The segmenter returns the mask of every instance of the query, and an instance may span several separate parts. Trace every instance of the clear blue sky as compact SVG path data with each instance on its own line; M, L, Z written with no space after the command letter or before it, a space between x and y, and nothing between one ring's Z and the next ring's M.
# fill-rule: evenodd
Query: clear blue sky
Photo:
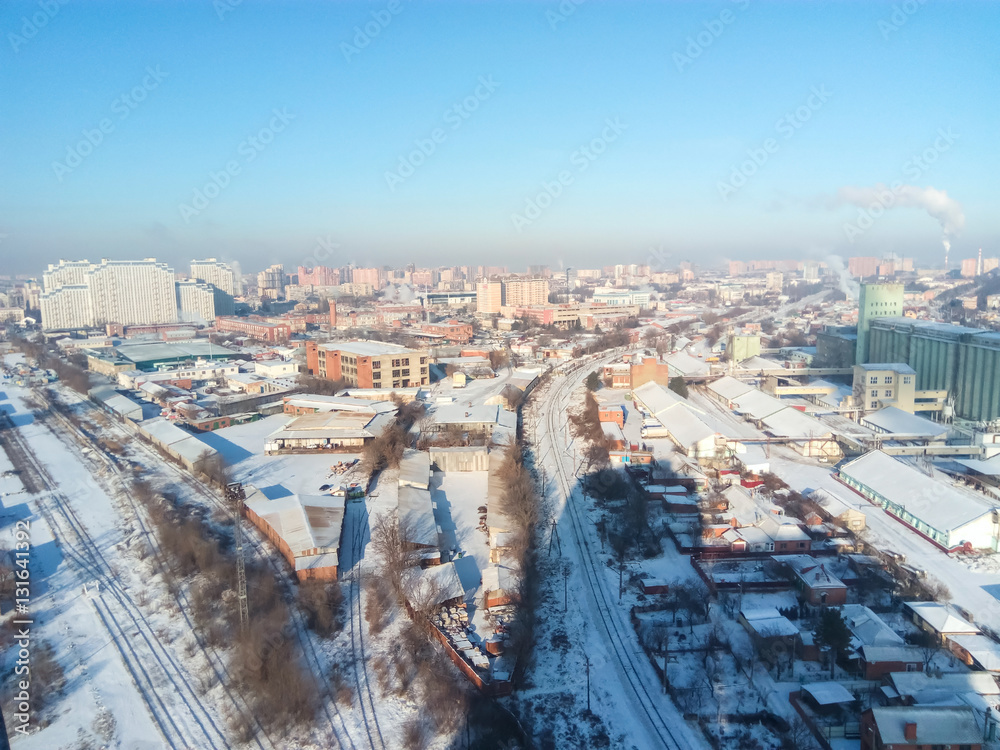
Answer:
M240 260L245 271L278 261L292 267L312 254L319 236L340 243L329 263L542 263L583 267L614 262L647 262L650 247L662 247L665 266L687 258L706 264L724 259L898 253L929 262L941 260L941 226L918 207L889 211L851 245L843 229L858 209L832 202L840 188L899 182L946 191L964 210L966 227L954 240L953 258L1000 252L998 156L1000 3L926 3L899 24L890 3L562 3L425 3L381 0L369 3L297 2L116 2L71 0L46 13L44 4L6 0L0 7L0 234L0 258L5 272L32 273L60 257L159 257L181 268L190 257L211 255ZM778 146L740 189L723 200L719 184L770 137ZM179 208L232 160L240 170L197 215ZM563 171L572 179L530 224L511 219ZM385 176L440 127L433 153L401 182ZM949 128L959 137L914 177L905 165ZM778 119L808 104L813 87L830 93L797 130L779 129ZM363 49L344 50L375 13L392 18ZM109 132L78 165L68 153L104 120ZM281 108L295 117L258 150L245 140L272 124ZM709 42L689 64L678 58L700 34ZM577 149L605 136L604 152L590 160ZM478 91L467 120L448 112ZM146 84L145 99L130 106L118 97ZM609 118L626 126L619 134L606 128ZM499 85L491 92L479 83L480 76Z

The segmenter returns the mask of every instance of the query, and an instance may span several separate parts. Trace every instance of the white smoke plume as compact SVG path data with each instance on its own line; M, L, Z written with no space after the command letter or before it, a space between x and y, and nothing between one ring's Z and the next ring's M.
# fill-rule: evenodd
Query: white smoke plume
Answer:
M839 289L844 292L848 299L858 300L859 296L859 285L850 275L844 264L843 259L838 255L829 255L826 259L829 268L837 274L839 281Z
M917 186L894 183L891 187L881 183L871 187L861 187L849 186L841 188L837 194L836 205L854 205L873 218L892 208L908 207L919 208L938 221L941 226L943 235L942 241L947 253L951 245L951 239L959 235L964 228L965 218L963 208L959 202L948 196L947 192L930 187L922 188Z

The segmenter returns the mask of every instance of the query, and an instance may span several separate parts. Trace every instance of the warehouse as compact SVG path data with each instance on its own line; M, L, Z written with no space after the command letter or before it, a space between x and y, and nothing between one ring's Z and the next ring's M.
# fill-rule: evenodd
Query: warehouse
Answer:
M265 444L265 454L329 452L360 451L365 444L373 440L385 430L395 419L394 413L376 413L372 411L356 412L336 411L305 414L294 419L267 437Z
M270 499L257 489L249 485L245 507L246 516L280 551L294 569L298 580L336 580L339 561L338 556L345 509L345 496L309 496L291 495Z
M888 512L946 551L961 549L987 549L997 551L1000 514L994 513L998 505L985 496L956 486L945 480L933 477L907 463L898 460L880 451L874 451L848 463L839 470L839 480Z

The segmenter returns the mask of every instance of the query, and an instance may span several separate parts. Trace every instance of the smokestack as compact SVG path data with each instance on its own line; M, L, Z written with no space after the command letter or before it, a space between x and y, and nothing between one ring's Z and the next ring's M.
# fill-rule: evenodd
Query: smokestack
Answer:
M917 724L914 722L906 722L904 726L904 736L906 740L913 741L917 740Z
M976 275L977 277L981 276L983 272L982 259L982 250L980 247L978 254L977 264L976 271Z
M945 249L945 267L946 273L949 268L949 255L951 244L947 239L942 241Z

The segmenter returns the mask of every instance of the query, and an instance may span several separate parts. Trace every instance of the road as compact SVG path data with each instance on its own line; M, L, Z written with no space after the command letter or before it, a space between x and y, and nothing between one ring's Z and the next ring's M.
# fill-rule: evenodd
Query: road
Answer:
M595 530L586 515L584 501L578 488L577 470L579 463L565 416L568 397L591 370L613 359L613 355L603 355L596 358L587 358L574 365L565 377L555 376L534 401L530 416L539 426L535 451L546 474L554 479L555 509L561 534L574 569L570 585L585 593L587 615L601 638L608 663L614 667L613 673L601 673L602 688L620 694L631 711L629 718L620 717L622 726L628 729L631 740L639 747L687 750L705 746L704 739L691 730L669 698L662 693L659 680L641 647L624 608L617 603L617 595L610 590L600 558L600 546Z

